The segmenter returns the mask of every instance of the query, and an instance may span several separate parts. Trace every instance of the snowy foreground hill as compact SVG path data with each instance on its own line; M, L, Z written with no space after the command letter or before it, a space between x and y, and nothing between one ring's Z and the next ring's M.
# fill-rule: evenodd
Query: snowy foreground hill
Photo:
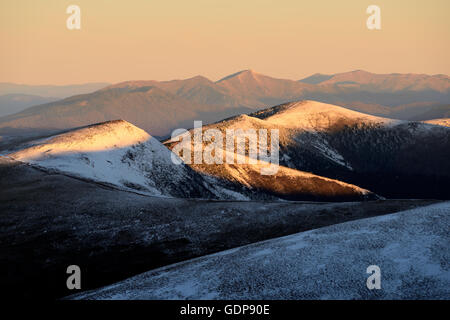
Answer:
M383 216L344 223L261 242L171 265L139 275L113 285L70 297L74 299L435 299L450 299L450 236L448 232L450 225L450 201ZM369 290L366 286L367 275L366 270L369 265L378 265L381 270L381 290Z

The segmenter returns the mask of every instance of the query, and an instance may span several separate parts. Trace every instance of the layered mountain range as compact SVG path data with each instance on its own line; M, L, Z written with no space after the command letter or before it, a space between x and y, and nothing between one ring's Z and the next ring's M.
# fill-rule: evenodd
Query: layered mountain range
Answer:
M97 289L149 270L153 271L98 291L86 292L76 298L202 298L209 297L240 298L251 295L255 298L325 298L331 296L318 283L333 283L332 297L373 298L374 291L366 291L364 274L371 256L380 256L378 263L395 271L391 280L397 284L380 298L433 298L445 296L448 280L445 261L448 239L446 230L449 203L372 219L363 219L440 202L436 198L450 199L450 165L447 157L450 146L449 118L424 121L408 121L376 116L317 101L301 100L230 117L202 127L203 134L210 129L223 133L233 129L269 133L267 140L271 142L276 131L279 138L279 167L272 175L261 175L261 168L269 164L264 158L253 163L249 145L240 150L223 149L225 155L246 161L220 164L180 162L175 149L189 131L161 142L148 132L125 120L112 120L61 130L36 137L24 137L0 146L0 208L3 230L0 240L1 270L6 296L59 298L74 293L66 287L67 266L74 263L82 267L84 278L83 290ZM162 88L129 83L107 88L85 96L100 98L105 94L120 98L122 110L134 107L130 95L145 100L158 92L161 96L188 95L196 86L180 86L186 81L179 81ZM99 109L89 98L84 106L68 103L65 110L77 111L80 116ZM231 90L240 90L236 75L224 80ZM200 146L202 152L211 146L212 140L203 139ZM299 270L309 281L296 285ZM343 269L344 273L324 272L328 262L332 271ZM411 270L414 281L405 276L404 270ZM200 273L205 276L197 282L191 278ZM46 110L47 104L27 110ZM163 116L168 107L155 108ZM247 87L257 93L263 87ZM194 124L183 118L188 128ZM346 225L341 222L362 219ZM300 202L283 200L309 200Z
M4 116L16 113L24 110L30 107L58 100L75 95L92 92L100 89L106 87L109 83L92 83L72 85L29 85L10 83L0 83L0 116Z
M285 102L309 99L340 105L355 110L375 115L401 119L424 120L448 117L450 110L450 78L444 75L398 74L374 74L360 70L332 75L315 75L299 81L272 78L246 69L215 82L200 76L184 80L160 81L129 81L109 86L92 93L77 95L58 101L32 107L18 113L0 118L0 135L16 135L24 133L49 132L117 119L124 119L159 137L169 136L174 128L191 127L193 120L202 120L208 124L225 118L262 109Z
M49 171L54 171L143 194L162 197L172 197L245 200L256 199L323 200L333 201L361 199L374 199L380 196L392 198L450 198L450 165L447 159L450 148L450 131L445 119L429 122L413 122L377 117L337 106L308 100L284 104L245 115L241 115L202 127L204 131L214 129L225 134L229 130L267 130L271 142L270 130L277 129L279 133L279 164L273 175L261 175L261 168L267 166L266 159L250 162L249 144L245 146L243 155L237 148L233 150L222 149L224 156L231 151L234 157L244 157L243 161L216 163L173 163L173 150L182 140L177 137L167 140L163 144L143 130L123 120L111 121L74 129L55 135L22 143L6 153L9 157ZM208 140L203 140L201 148L205 149L212 143Z

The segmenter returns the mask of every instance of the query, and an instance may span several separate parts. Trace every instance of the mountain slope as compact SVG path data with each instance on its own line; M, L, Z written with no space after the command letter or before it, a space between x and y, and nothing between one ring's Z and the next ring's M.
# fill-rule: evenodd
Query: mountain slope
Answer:
M84 84L62 85L30 85L11 83L0 83L0 95L9 94L20 94L35 95L45 97L50 97L63 98L75 95L93 92L109 85L109 83L88 83Z
M343 223L244 246L153 270L103 288L70 296L69 299L97 299L101 300L130 299L257 299L394 299L450 299L450 273L449 252L450 202L429 206L378 217ZM369 275L366 271L371 264L381 268L381 290L369 290L366 285Z
M330 79L334 76L333 75L329 75L317 73L307 77L300 80L299 81L299 82L311 84L318 84Z
M269 106L287 102L307 99L348 106L357 111L378 115L408 119L429 111L431 107L450 103L450 83L448 77L443 75L402 75L396 74L380 75L359 71L334 75L329 79L314 84L284 79L278 79L263 75L250 70L244 70L214 82L206 78L199 76L184 80L162 81L129 81L109 86L93 93L79 95L51 103L32 107L20 113L0 118L0 135L16 135L32 131L46 133L116 119L123 119L135 124L156 136L169 136L173 129L190 126L194 120L201 120L208 124L227 117L262 109ZM436 114L433 118L445 116Z
M299 130L319 131L332 129L347 125L353 125L361 123L375 123L388 125L389 124L399 123L399 121L369 115L354 111L338 106L322 103L315 101L302 101L283 105L257 112L250 115L264 120L271 124Z
M342 222L395 212L414 207L427 205L435 201L411 200L394 200L329 203L314 203L278 201L216 201L152 197L124 191L53 172L47 172L23 163L0 157L0 224L2 228L0 235L0 272L2 276L2 298L55 299L74 293L66 287L65 269L76 261L89 276L89 280L82 286L83 290L98 288L155 268L200 256L260 241Z
M9 154L9 158L29 163L48 170L55 170L75 176L116 186L128 190L156 196L197 197L209 198L214 196L203 179L186 166L173 164L171 160L171 153L155 139L142 130L125 121L118 120L103 123L82 128L45 139L32 142L21 150Z
M436 119L424 121L422 122L430 124L443 126L450 127L450 118L442 118L440 119Z
M246 174L225 166L220 169L230 170L231 176L202 175L206 172L196 172L184 164L177 165L172 162L171 151L144 131L123 120L118 120L93 125L35 141L31 141L8 155L8 157L48 170L53 170L74 176L114 186L122 189L154 196L193 198L236 199L240 200L259 199L275 199L279 196L301 200L360 200L376 197L369 191L338 181L286 168L280 171L277 189L268 190L263 186L271 184L271 178L261 176L258 166L251 166ZM241 179L231 179L236 176L245 178L250 184Z
M217 129L224 133L229 129L279 129L280 165L285 167L351 183L386 197L441 198L450 199L450 163L446 160L450 146L450 128L422 123L395 120L367 115L340 107L313 101L302 101L285 104L253 113L246 116L235 117L204 127L204 129ZM212 171L207 165L193 166L197 171ZM175 145L169 140L165 143L172 149ZM216 175L226 174L218 172Z
M20 113L2 118L2 123L0 127L29 128L58 130L87 125L94 123L117 119L125 119L131 121L139 126L146 124L145 128L152 127L157 134L162 133L166 126L174 126L187 118L192 118L197 114L193 111L184 109L186 101L156 87L147 86L134 88L112 88L98 91L91 94L74 96L57 102L33 107Z
M289 167L352 183L387 197L434 197L450 199L450 164L446 160L450 146L450 129L443 127L434 126L427 124L394 120L369 116L351 111L344 112L340 107L308 102L302 102L283 105L272 110L276 114L265 119L269 122L275 117L276 123L293 124L295 119L302 119L297 126L282 126L280 130L284 132L286 139L280 139L281 146L280 163Z
M244 186L250 189L269 193L285 199L298 200L318 200L341 201L359 199L375 199L379 197L367 190L354 185L319 175L286 166L268 162L268 160L256 159L249 154L248 150L249 146L246 142L244 155L235 150L222 149L222 163L209 163L205 162L189 164L194 170L204 175L227 181ZM202 127L204 135L210 129L219 130L223 135L222 145L226 147L226 134L227 130L267 129L270 137L270 129L280 128L274 116L261 120L256 117L243 115L214 124ZM182 135L165 141L165 145L172 150L186 137ZM203 142L202 153L214 145L210 142ZM195 151L194 140L191 138L191 161ZM282 130L280 140L286 140L286 135ZM342 108L344 112L353 112L348 110ZM232 163L226 161L231 157ZM256 114L261 115L264 111ZM255 160L253 164L251 160Z
M53 101L58 100L58 98L50 97L44 97L35 95L21 94L6 94L0 96L0 117L16 113L22 111L27 108L35 105L47 103Z
M321 87L330 85L339 86L358 86L363 89L369 90L390 91L408 90L409 91L429 91L448 92L450 85L450 78L444 74L436 75L414 74L400 74L396 73L390 74L376 74L360 70L336 74L330 78L320 82Z
M263 75L250 70L244 70L226 77L216 82L216 84L229 92L232 96L239 97L248 103L258 107L283 101L289 100L302 95L309 86L308 84L303 84L295 81L283 79L278 79Z
M431 107L427 110L426 111L412 117L411 120L421 121L424 120L431 120L441 118L449 118L450 116L450 105L444 105L440 106L435 106Z

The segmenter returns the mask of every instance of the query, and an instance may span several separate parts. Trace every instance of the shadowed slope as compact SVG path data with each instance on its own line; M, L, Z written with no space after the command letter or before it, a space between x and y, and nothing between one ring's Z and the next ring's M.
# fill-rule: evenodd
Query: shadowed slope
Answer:
M448 231L449 225L450 202L447 202L388 215L344 223L257 243L153 270L106 287L69 297L71 299L194 299L375 299L450 299L450 272L448 243L450 239ZM375 264L381 268L381 290L369 290L366 286L368 266Z

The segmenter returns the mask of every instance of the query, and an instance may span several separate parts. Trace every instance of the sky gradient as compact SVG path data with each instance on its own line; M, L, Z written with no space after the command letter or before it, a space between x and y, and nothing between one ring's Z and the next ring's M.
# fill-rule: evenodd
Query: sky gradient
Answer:
M315 73L334 73L361 69L377 73L405 73L450 74L450 0L316 0L312 1L290 0L176 0L131 0L127 1L105 0L1 0L0 5L0 82L12 82L30 84L66 84L92 82L115 82L146 79L164 80L187 78L200 74L215 80L242 69L248 69L279 78L300 79ZM366 9L371 3L381 7L382 30L368 30ZM68 30L66 9L71 3L81 7L81 30Z

